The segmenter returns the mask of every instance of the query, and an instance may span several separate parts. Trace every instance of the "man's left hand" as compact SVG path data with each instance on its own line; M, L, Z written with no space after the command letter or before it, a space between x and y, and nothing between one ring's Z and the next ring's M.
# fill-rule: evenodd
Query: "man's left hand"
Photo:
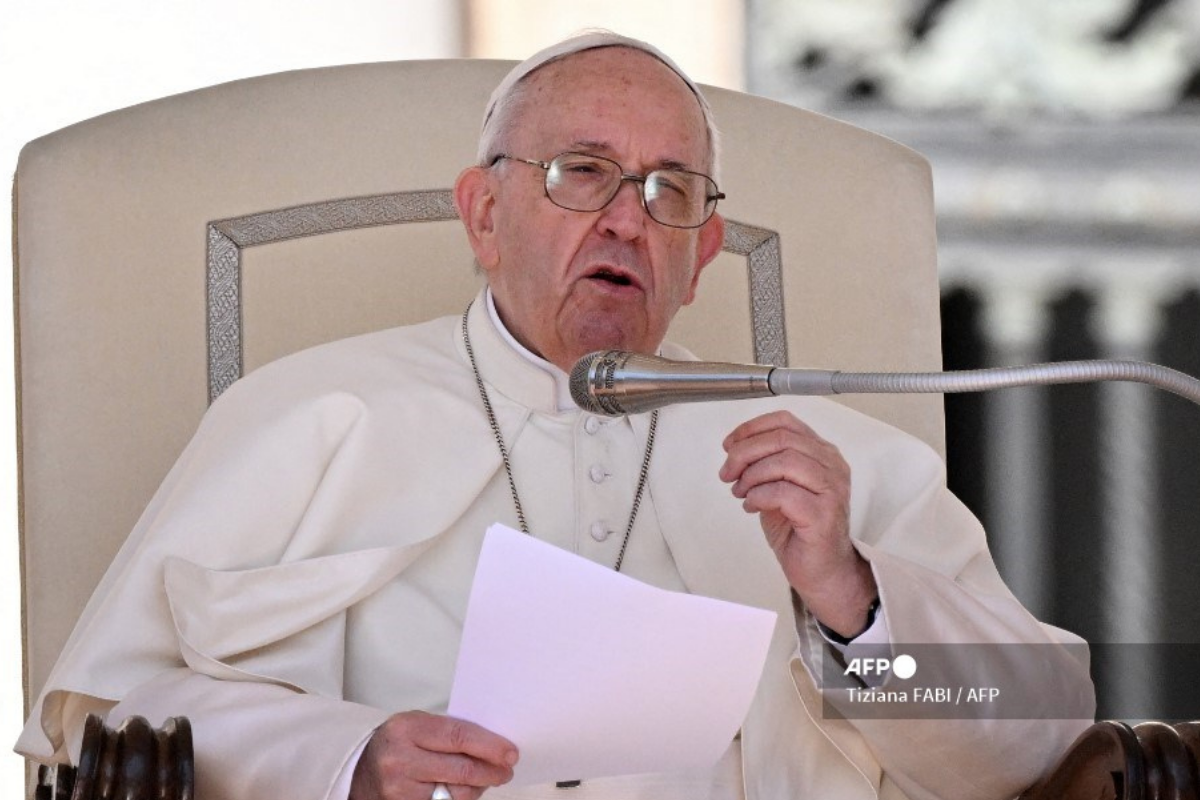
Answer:
M817 435L810 427L790 413L781 411L759 416L740 425L722 442L728 456L718 475L723 481L733 483L732 491L748 513L759 513L761 526L791 586L820 623L843 636L853 637L865 628L868 608L878 595L871 568L852 545L849 532L850 469L837 447Z

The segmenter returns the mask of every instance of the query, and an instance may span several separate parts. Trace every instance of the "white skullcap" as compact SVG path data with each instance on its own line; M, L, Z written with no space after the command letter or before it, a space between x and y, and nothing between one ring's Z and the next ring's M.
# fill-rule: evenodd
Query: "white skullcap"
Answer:
M646 42L604 30L598 30L581 33L554 44L536 53L512 69L492 93L485 110L477 155L478 163L483 164L490 155L489 150L494 139L493 116L496 109L524 78L547 64L586 50L610 47L624 47L643 51L667 66L685 82L700 104L709 138L714 172L716 168L717 140L717 131L710 107L699 88L682 70L675 62L657 48Z

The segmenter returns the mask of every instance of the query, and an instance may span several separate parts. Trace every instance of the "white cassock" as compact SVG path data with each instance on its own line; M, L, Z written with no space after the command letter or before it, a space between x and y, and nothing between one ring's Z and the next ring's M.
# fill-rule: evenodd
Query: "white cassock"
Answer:
M87 710L117 707L110 724L131 713L190 716L195 734L198 800L327 799L355 750L390 713L412 709L445 712L469 590L484 531L494 521L517 526L508 483L466 356L458 317L323 345L264 366L235 384L213 405L96 591L40 697L17 747L41 760L63 758ZM724 436L746 418L786 407L839 447L852 469L851 534L875 573L893 642L1078 643L1077 638L1034 620L1002 585L978 522L945 488L943 463L923 442L823 398L776 398L730 404L683 405L662 409L647 487L621 571L648 583L775 610L778 620L767 664L739 738L711 775L600 779L571 792L544 787L490 797L735 798L1000 798L1013 796L1044 772L1087 724L1094 709L1087 666L1063 648L1055 680L1029 689L1082 712L1074 720L847 720L822 717L820 663L830 652L810 614L794 609L787 584L757 522L718 478ZM611 420L560 407L555 378L510 347L479 299L472 308L468 327L533 535L603 564L615 563L638 478L650 415ZM681 349L664 346L666 357L688 357Z

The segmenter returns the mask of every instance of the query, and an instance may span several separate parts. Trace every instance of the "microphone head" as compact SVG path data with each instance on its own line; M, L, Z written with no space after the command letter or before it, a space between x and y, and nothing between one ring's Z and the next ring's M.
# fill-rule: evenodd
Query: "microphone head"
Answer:
M620 416L643 413L676 403L699 402L771 396L769 378L773 368L768 366L670 360L661 357L626 351L610 350L594 352L583 357L572 369L569 384L573 400L585 411L610 416Z
M612 379L614 371L625 363L631 354L623 351L609 350L590 353L581 358L573 367L569 377L569 388L573 400L582 409L590 413L609 416L621 416L627 413L620 405L615 396L607 394L598 396L595 389L612 388Z

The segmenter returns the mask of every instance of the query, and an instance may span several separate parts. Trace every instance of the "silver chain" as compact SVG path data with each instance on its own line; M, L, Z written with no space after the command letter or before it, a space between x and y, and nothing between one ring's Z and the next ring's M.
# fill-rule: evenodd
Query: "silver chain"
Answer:
M512 472L510 457L478 367L468 331L468 315L471 307L470 303L462 315L462 333L466 350L486 415L501 456L520 528L523 533L530 535L528 526ZM652 412L647 441L631 511L622 542L614 567L614 571L620 571L647 482L658 420L658 409Z

